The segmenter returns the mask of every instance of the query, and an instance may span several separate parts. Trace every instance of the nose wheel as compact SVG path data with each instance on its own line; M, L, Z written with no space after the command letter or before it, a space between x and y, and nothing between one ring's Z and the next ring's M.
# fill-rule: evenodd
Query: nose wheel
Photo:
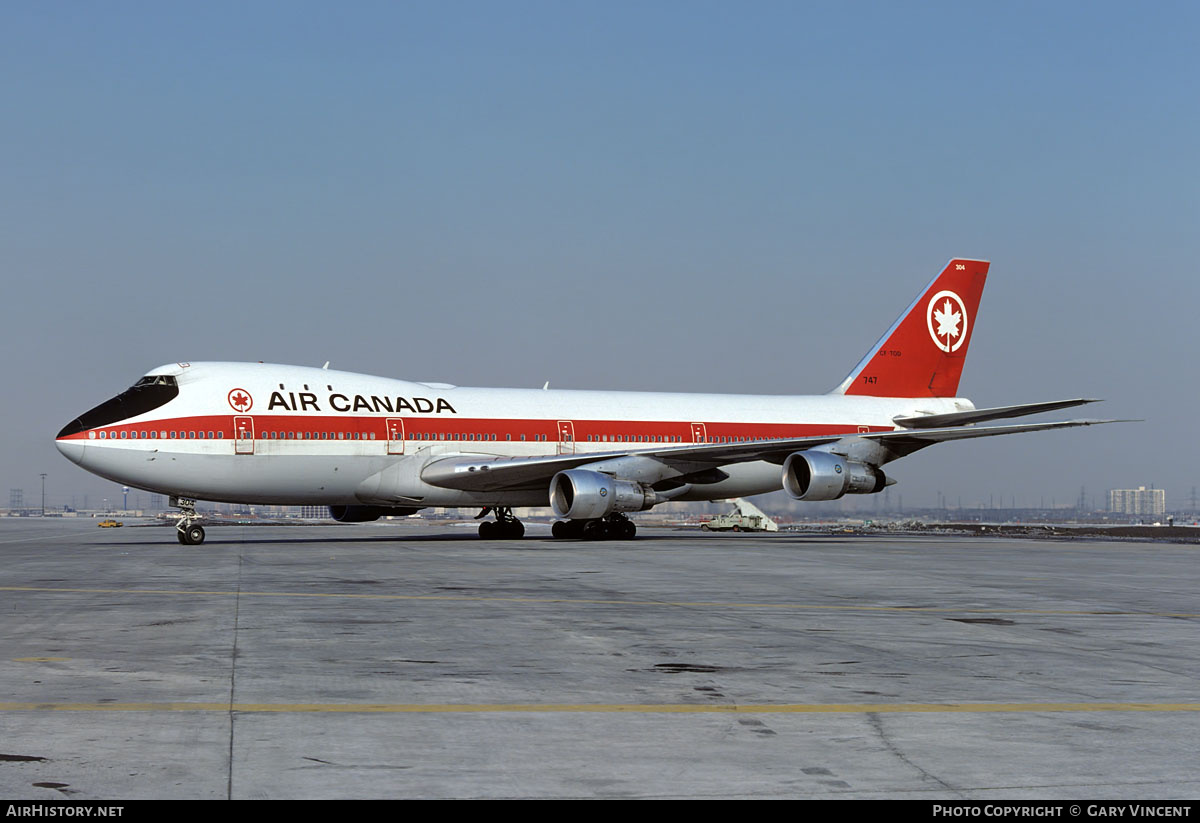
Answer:
M194 524L185 528L181 526L177 531L177 537L180 544L185 545L199 545L203 543L205 539L205 531L202 526Z
M181 516L177 524L177 540L182 545L193 546L202 544L206 536L204 528L197 523L200 518L196 510L194 499L186 498L170 497L170 504L181 509Z

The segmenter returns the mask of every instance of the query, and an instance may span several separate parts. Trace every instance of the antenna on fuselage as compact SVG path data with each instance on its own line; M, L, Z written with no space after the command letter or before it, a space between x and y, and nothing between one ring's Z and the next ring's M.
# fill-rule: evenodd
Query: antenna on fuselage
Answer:
M327 370L330 364L330 361L326 361L322 367L323 370Z

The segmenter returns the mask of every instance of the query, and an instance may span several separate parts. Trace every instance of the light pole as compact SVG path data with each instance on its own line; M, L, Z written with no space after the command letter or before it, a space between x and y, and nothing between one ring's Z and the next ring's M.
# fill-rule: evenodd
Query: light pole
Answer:
M41 515L44 519L45 515L45 479L47 475L46 473L40 473L42 487L41 500Z

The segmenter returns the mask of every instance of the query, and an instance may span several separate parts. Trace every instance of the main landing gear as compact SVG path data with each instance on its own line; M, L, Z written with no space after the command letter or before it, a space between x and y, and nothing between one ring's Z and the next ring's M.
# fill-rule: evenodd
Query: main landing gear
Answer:
M200 517L196 510L194 499L186 498L170 497L170 505L179 508L182 514L177 524L177 539L180 544L191 546L203 544L206 535L204 528L198 524Z
M637 526L623 513L614 513L602 519L556 521L552 527L552 534L554 538L596 540L617 539L622 540L635 538Z
M615 513L601 519L555 521L552 528L552 537L567 539L602 540L620 540L633 539L636 534L636 526L625 514ZM495 515L495 520L483 520L479 527L479 538L490 540L520 539L524 536L525 530L522 522L515 517L510 507L485 507L475 519L481 519L491 514Z
M493 539L497 540L512 539L521 539L524 535L524 527L521 521L514 516L510 507L485 507L475 519L481 519L491 513L495 513L496 521L484 520L479 527L479 537L483 539Z

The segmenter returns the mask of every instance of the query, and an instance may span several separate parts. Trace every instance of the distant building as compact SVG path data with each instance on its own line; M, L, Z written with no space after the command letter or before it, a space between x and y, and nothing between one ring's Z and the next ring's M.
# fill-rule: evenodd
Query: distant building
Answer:
M1161 515L1165 513L1165 489L1147 489L1142 486L1135 489L1120 490L1116 489L1109 491L1109 512L1131 515Z

